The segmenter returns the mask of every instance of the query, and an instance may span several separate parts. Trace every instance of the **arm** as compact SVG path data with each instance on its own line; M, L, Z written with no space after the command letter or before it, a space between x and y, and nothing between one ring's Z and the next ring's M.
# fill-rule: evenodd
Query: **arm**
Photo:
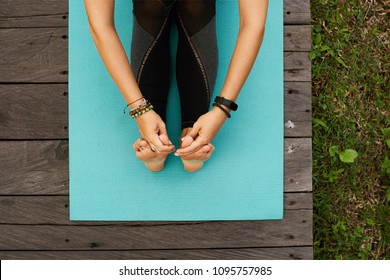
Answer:
M115 28L114 21L114 10L115 0L84 0L84 2L88 18L89 28L91 34L98 51L107 70L121 93L127 105L143 96L133 74L124 49ZM156 147L159 152L170 152L174 149L170 146L164 146L157 135L162 134L167 134L165 125L157 113L152 110L135 119L136 121L142 138L146 140L152 145ZM135 107L141 103L141 100L132 104L131 108Z
M264 37L266 18L268 6L268 0L239 0L240 27L235 47L226 78L221 91L220 96L230 100L236 101L239 95L241 89L250 73L258 54ZM209 112L201 116L194 125L189 135L195 140L192 145L186 148L178 149L176 155L186 155L194 152L206 144L210 143L215 137L227 118L224 112L217 107L213 107Z

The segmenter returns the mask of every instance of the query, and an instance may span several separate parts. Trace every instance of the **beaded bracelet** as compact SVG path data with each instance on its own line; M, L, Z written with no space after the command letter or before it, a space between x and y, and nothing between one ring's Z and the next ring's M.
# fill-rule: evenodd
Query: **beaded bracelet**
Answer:
M130 114L130 116L135 115L137 113L138 113L151 105L151 103L149 102L144 105L136 109L131 111Z
M216 106L224 112L228 118L231 118L231 116L229 112L224 108L223 109L222 105L219 103L216 102L212 104L212 106Z
M142 99L144 99L143 95L141 98L139 98L136 100L128 104L127 105L124 109L123 111L125 115L125 111L127 108L128 107L132 104L133 104L138 101Z
M143 106L136 111L134 111L131 113L130 114L131 118L135 119L136 118L149 111L153 109L153 105L149 103L147 105Z

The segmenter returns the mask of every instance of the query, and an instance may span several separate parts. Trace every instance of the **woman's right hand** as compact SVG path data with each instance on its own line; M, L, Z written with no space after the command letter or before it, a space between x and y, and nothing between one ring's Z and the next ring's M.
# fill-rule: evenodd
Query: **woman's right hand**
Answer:
M154 110L151 110L141 115L134 120L136 120L141 137L148 142L150 146L156 148L157 152L162 153L168 154L174 151L175 148L171 141L169 140L165 124L161 118ZM168 139L168 143L164 143L161 141L159 136L163 134Z

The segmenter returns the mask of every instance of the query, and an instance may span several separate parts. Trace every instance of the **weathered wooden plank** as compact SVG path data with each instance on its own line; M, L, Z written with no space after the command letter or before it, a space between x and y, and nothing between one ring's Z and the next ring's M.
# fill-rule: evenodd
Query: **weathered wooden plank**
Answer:
M18 28L16 29L0 29L0 36L1 40L0 49L0 82L5 83L43 83L41 82L52 83L56 82L65 83L68 81L68 32L67 28ZM285 81L310 81L310 62L308 58L308 52L301 52L302 48L297 49L301 42L304 47L309 43L307 36L298 36L299 32L292 32L286 33L292 35L287 38L287 46L297 52L284 52L285 64Z
M298 139L290 138L285 138L284 169L284 182L285 190L292 191L296 190L305 191L312 191L312 148L311 138L307 139L307 138Z
M0 194L67 194L69 177L68 172L68 141L0 141Z
M310 24L311 17L310 14L310 0L285 0L284 3L284 23L287 24Z
M69 183L68 172L68 145L67 141L54 140L44 141L0 141L0 195L32 195L53 194L57 195L68 194L68 187ZM291 139L285 138L285 192L299 192L311 190L311 138L293 138ZM288 147L291 146L297 147L291 152Z
M271 247L312 246L312 210L285 210L284 220L262 221L240 221L218 222L205 222L175 225L133 226L124 225L96 226L78 226L38 225L34 226L28 225L0 225L0 232L2 237L0 241L0 250L89 250L93 249L106 250L157 249L177 249L232 248Z
M288 26L284 26L284 51L310 51L311 47L311 30L310 25L286 25Z
M0 196L0 224L18 224L33 225L37 224L74 225L87 224L98 225L103 224L107 225L115 222L73 222L69 221L69 196ZM312 197L311 193L286 193L284 196L284 209L291 210L312 209ZM156 223L149 223L149 225L156 224ZM166 222L164 223L157 223L159 224L167 224ZM143 225L146 223L139 223Z
M153 250L113 251L25 251L0 251L0 259L5 260L92 260L140 260L157 259L182 260L187 259L200 260L204 259L209 260L231 260L244 259L285 260L291 259L300 260L313 259L313 254L312 247L282 247L280 248L259 248L237 249L203 249L181 250Z
M62 139L68 137L67 125L68 121L68 104L67 102L68 88L67 84L0 84L0 98L2 101L0 104L0 139ZM285 126L285 137L311 137L311 86L310 82L285 82L284 104L285 122L293 122Z
M0 28L11 27L41 27L68 26L68 0L42 0L38 1L24 0L0 0L0 4L1 8L0 13Z
M68 67L67 63L68 55L68 41L67 28L19 28L17 29L0 29L0 82L30 82L34 83L43 82L67 82L68 78Z
M309 58L309 52L290 52L286 51L284 54L284 82L299 81L311 81L311 62Z
M68 0L48 0L40 1L18 0L0 0L0 4L1 8L0 13L0 28L9 27L55 27L66 26L68 23ZM284 2L284 24L310 24L310 0L289 0Z
M8 85L0 84L0 139L23 139L68 138L68 84L36 84Z
M284 137L312 137L311 106L311 82L285 82L284 85L285 90L284 95L284 120L285 124L284 131Z

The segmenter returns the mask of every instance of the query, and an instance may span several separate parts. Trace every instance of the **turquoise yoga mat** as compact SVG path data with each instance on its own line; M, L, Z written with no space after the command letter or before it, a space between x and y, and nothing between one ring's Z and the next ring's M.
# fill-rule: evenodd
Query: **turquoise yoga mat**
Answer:
M210 160L206 162L202 170L196 173L186 173L179 158L170 154L163 171L156 173L149 172L135 156L132 145L139 135L135 122L123 110L126 104L103 64L89 32L83 1L69 1L70 16L69 21L69 127L70 149L70 220L126 221L231 220L283 219L283 23L283 0L271 0L269 5L265 35L259 55L238 99L239 108L225 124L213 143L216 149ZM219 50L219 67L213 96L220 93L235 45L239 27L238 1L217 0L217 35ZM132 0L115 0L115 24L122 43L130 58L132 23ZM180 116L178 92L174 74L169 95L167 127L171 139L178 147L180 132ZM176 52L177 36L175 21L171 25L172 55L174 61Z

